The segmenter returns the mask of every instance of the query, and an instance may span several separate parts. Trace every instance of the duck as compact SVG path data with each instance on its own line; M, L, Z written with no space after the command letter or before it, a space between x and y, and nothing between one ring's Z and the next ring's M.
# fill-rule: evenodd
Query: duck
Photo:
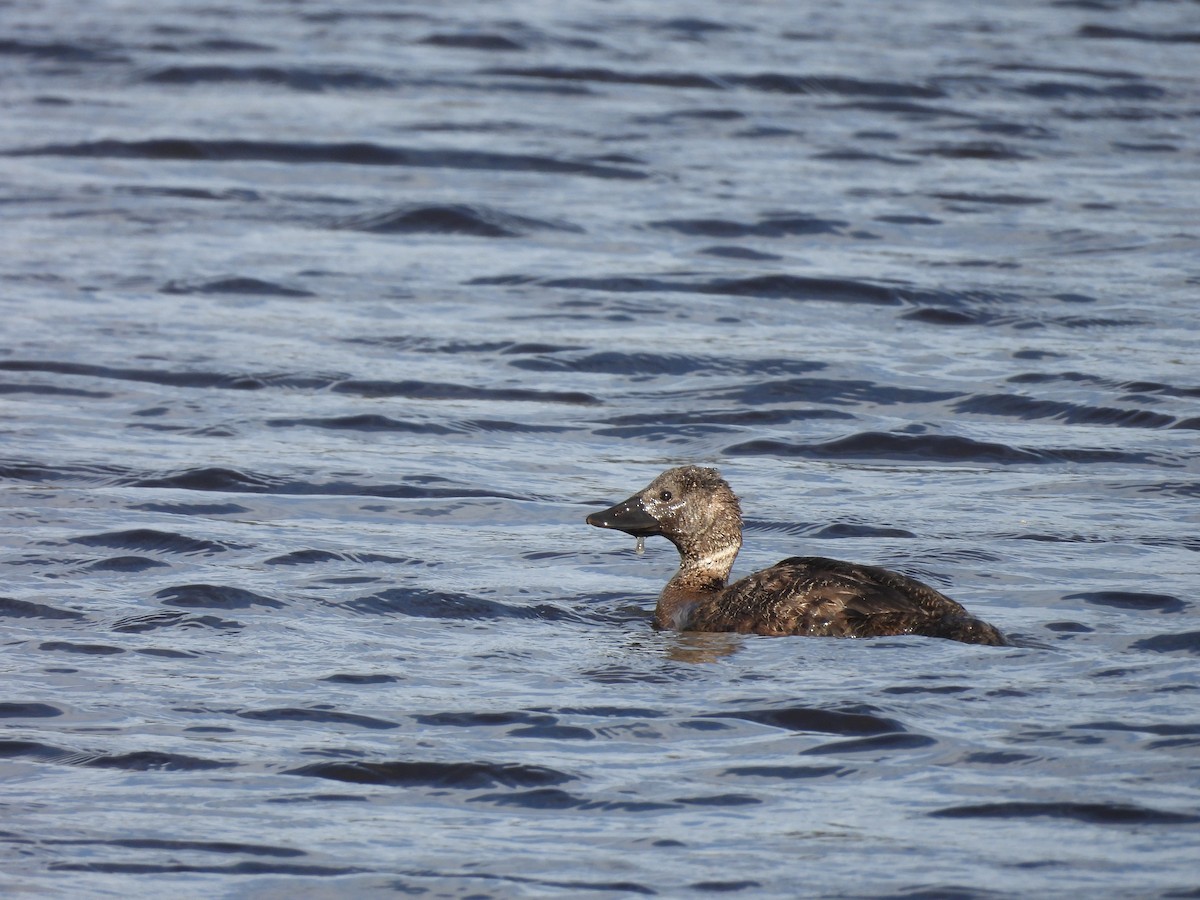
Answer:
M637 538L639 551L646 537L663 536L677 547L680 567L658 596L653 625L659 630L742 633L774 636L855 637L918 635L999 647L1009 643L997 628L970 614L961 604L914 578L884 568L821 557L790 557L730 584L728 577L742 545L742 517L739 499L716 468L689 465L668 469L631 497L585 518L590 526L620 531Z

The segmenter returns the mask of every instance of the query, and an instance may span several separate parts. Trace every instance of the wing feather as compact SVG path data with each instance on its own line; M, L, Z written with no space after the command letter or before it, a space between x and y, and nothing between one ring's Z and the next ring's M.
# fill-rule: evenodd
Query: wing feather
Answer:
M886 569L818 557L791 557L730 585L718 598L695 609L688 624L689 629L708 631L733 631L757 634L861 637L894 634L920 634L983 643L1003 643L1003 638L992 627L970 616L960 604L921 582Z

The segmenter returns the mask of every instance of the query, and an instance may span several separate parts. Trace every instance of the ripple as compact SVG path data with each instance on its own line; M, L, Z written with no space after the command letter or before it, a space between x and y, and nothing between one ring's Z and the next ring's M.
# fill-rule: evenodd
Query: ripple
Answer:
M775 440L754 440L726 447L725 452L730 455L796 456L829 459L885 459L932 462L956 462L989 463L1005 465L1059 462L1094 463L1109 462L1142 463L1149 461L1148 454L1099 449L1058 448L1052 449L1031 449L951 435L918 435L866 432L816 444L793 443Z
M935 198L961 203L1014 206L1020 206L1037 205L1049 202L1049 198L1014 194L987 194L972 192L934 192L929 195Z
M378 414L360 414L356 415L319 418L284 418L267 420L270 427L282 428L289 427L306 427L341 431L372 432L392 432L435 435L444 435L456 433L454 429L431 422L416 422L401 420Z
M767 402L792 402L801 401L853 406L939 403L960 396L955 392L899 387L862 380L823 378L788 378L780 379L762 380L752 384L711 392L714 397L756 406Z
M906 731L899 722L864 711L843 711L806 707L789 707L778 709L744 710L710 715L744 720L787 730L805 733L826 733L844 735L869 735L888 734Z
M363 166L424 167L492 171L526 171L550 174L580 175L608 179L644 179L646 174L633 169L529 155L466 150L392 147L371 143L316 143L178 138L159 138L133 141L114 139L68 144L53 144L6 151L1 155L139 159L165 161L187 160L220 163L238 161L262 161L296 165L319 164L338 164Z
M262 863L251 860L223 865L190 864L174 861L161 864L149 863L128 863L95 861L83 863L53 862L46 867L50 871L97 873L120 875L158 875L170 877L185 873L210 874L224 874L235 876L269 875L299 877L335 877L353 875L371 870L360 867L340 867L305 864Z
M351 673L337 673L321 678L321 681L337 684L360 685L399 683L402 679L397 676L378 673L367 673L363 674Z
M820 539L832 539L874 537L901 538L915 538L916 534L905 529L891 527L873 526L868 524L848 522L836 522L806 533L808 537Z
M723 86L718 78L696 73L648 72L626 72L600 67L539 66L535 67L502 67L485 70L485 74L570 82L591 82L615 84L640 84L662 87L700 89L719 89Z
M925 735L902 733L891 733L864 738L827 743L801 751L802 755L824 755L829 754L887 752L901 750L923 749L938 744L937 740Z
M370 595L342 604L343 608L367 615L402 615L415 617L454 620L532 619L555 621L573 618L572 614L550 604L539 604L532 606L517 606L476 596L414 588L394 588Z
M149 750L118 754L80 755L76 764L94 768L120 769L126 771L142 772L147 771L204 771L235 767L235 763L196 757L184 754Z
M674 808L674 804L648 801L634 801L612 802L589 800L558 788L536 788L530 790L478 795L471 798L471 802L508 807L518 807L531 810L596 810L631 812L648 812Z
M530 765L478 762L385 761L378 762L355 761L351 762L317 763L288 770L282 774L321 778L350 783L402 787L425 787L467 790L498 787L512 788L549 786L575 780L573 776L548 767Z
M445 712L413 715L413 720L424 725L460 727L467 728L508 726L519 724L556 722L552 716L524 711L463 711L461 712Z
M1100 825L1176 825L1200 822L1200 815L1165 811L1136 805L1115 803L1111 804L1094 803L1014 801L1012 802L989 803L948 807L929 813L930 817L947 818L1013 819L1024 820L1037 817L1049 817Z
M115 769L133 772L160 771L205 771L234 767L235 763L192 756L151 750L112 754L69 750L31 741L0 741L0 757L11 758L25 757L58 764L92 768Z
M526 50L525 45L502 34L483 32L469 32L467 33L435 33L422 38L418 43L433 46L494 52L505 52Z
M102 644L87 644L65 641L48 641L40 644L38 649L43 651L60 652L92 656L104 656L121 654L126 652L123 648Z
M92 571L133 573L141 572L156 568L169 568L169 564L149 558L131 555L125 555L96 561L88 565L87 570Z
M0 394L30 394L44 396L54 396L75 397L91 399L102 399L112 397L112 393L105 391L94 391L41 384L32 384L0 383Z
M546 287L580 289L614 292L677 292L776 299L824 301L868 305L900 305L907 294L903 290L855 280L808 277L785 274L769 274L730 279L726 278L695 282L635 276L622 276L602 278L576 277L550 279L543 282Z
M1023 420L1054 419L1069 424L1088 424L1138 428L1160 428L1169 427L1176 423L1176 417L1147 410L1092 406L1060 401L1048 401L1007 394L975 395L958 402L953 407L956 412L992 416L999 416Z
M333 725L348 725L373 730L390 730L400 727L399 723L374 717L319 708L305 708L286 707L278 708L247 710L238 711L236 715L242 719L266 722L297 722Z
M400 484L371 484L343 481L318 481L296 480L220 467L206 466L162 474L125 472L108 474L111 481L133 487L294 496L317 495L437 499L460 498L481 498L525 500L530 498L487 488L475 488L455 485L448 479L437 476L409 476L408 482Z
M1179 633L1165 634L1139 640L1134 642L1130 645L1131 649L1142 650L1160 653L1170 653L1181 652L1193 655L1200 655L1200 631L1192 631Z
M316 297L312 292L275 283L256 278L240 276L233 276L198 282L188 282L170 281L160 288L161 293L168 294L243 295L277 297Z
M284 858L306 856L306 852L292 848L236 842L183 840L143 837L145 838L115 838L99 840L72 838L50 840L48 843L64 845L107 846L146 850L161 850L175 852L198 852L224 854L243 854Z
M71 537L72 543L118 549L165 552L187 555L211 555L234 549L243 549L238 545L188 537L179 533L144 528Z
M192 608L233 610L260 607L282 609L287 605L280 601L243 589L231 586L206 584L188 584L162 589L153 596L165 605Z
M430 565L424 560L408 557L393 556L386 554L345 551L334 551L311 549L302 549L268 559L264 561L264 565L318 565L330 562L375 563L394 565Z
M175 65L147 70L141 77L148 84L163 84L187 86L212 83L263 84L285 87L293 90L315 92L332 90L392 89L397 85L393 80L371 72L342 68L323 69L303 67L209 65Z
M582 233L583 229L571 224L525 217L479 205L453 204L447 205L405 206L381 213L351 217L335 221L334 228L379 234L410 234L419 233L458 234L494 238L516 238L533 231L548 230Z
M0 705L0 718L49 718L61 716L64 712L57 707L48 704L36 702L22 702L2 701Z
M76 611L63 609L39 603L7 597L0 597L0 617L19 618L32 618L48 620L82 620L87 618L84 614Z
M1146 31L1120 28L1091 24L1080 26L1077 32L1078 37L1093 39L1122 40L1130 40L1157 43L1200 43L1200 32L1192 31Z
M1176 613L1182 611L1189 605L1175 596L1140 592L1108 591L1094 591L1069 594L1064 596L1063 600L1079 600L1097 605L1121 609L1128 609L1142 611L1156 611L1160 613Z
M0 370L17 371L36 371L86 377L149 383L166 386L198 389L217 388L237 390L258 390L269 386L288 388L319 388L328 386L333 379L316 376L302 376L283 374L248 375L239 373L221 373L197 371L177 372L166 370L123 368L68 362L32 360L0 360Z
M243 628L242 624L236 621L213 616L197 616L179 612L170 612L163 611L126 617L114 623L110 630L118 633L139 634L166 628L192 629L196 628L220 631L236 631Z
M44 42L6 39L0 39L0 56L10 56L27 57L63 63L101 63L108 64L129 62L129 57L108 47L75 42Z
M839 778L854 772L856 770L842 766L755 765L731 767L722 772L723 776L759 778L775 780L801 780L831 777Z
M450 383L429 382L417 380L389 381L345 380L334 384L331 389L335 392L355 394L366 397L399 397L436 401L455 400L555 403L571 405L598 405L600 400L591 394L575 391L555 391L519 388L489 388Z
M648 223L650 227L678 232L682 234L724 238L755 236L775 238L787 236L822 234L841 234L850 223L842 220L832 220L806 215L780 215L766 217L754 223L746 223L717 218L705 219L681 219L659 220Z

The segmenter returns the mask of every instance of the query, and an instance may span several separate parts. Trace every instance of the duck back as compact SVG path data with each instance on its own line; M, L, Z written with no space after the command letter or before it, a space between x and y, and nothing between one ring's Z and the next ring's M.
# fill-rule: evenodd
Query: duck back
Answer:
M1007 643L996 628L970 615L962 605L919 581L883 568L820 557L791 557L736 582L692 609L685 626L688 630L737 632L779 636L788 635L856 637L914 634L979 644L1002 645Z

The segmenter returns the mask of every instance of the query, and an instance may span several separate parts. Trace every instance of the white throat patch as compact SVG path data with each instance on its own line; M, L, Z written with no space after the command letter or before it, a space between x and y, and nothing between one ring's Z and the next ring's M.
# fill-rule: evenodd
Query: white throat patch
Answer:
M739 545L735 545L714 551L690 563L686 568L691 569L698 569L705 572L718 571L727 573L731 567L740 549Z

